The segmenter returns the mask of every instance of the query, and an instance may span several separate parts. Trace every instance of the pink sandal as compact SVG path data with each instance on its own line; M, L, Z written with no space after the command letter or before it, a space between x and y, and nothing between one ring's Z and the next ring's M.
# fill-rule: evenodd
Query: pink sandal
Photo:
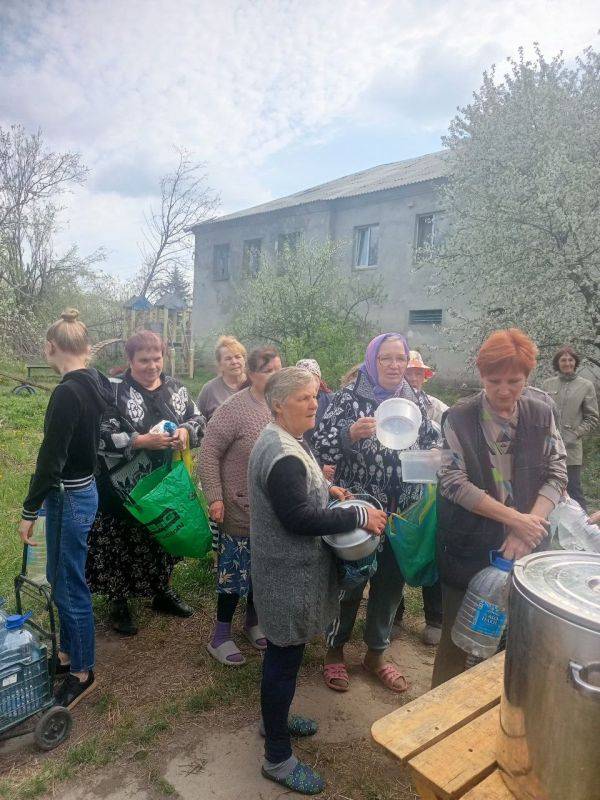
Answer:
M407 680L392 663L387 663L375 670L371 670L363 664L363 668L368 672L376 676L386 688L396 693L404 693L410 688Z
M328 688L338 692L344 692L348 691L350 682L348 673L344 663L334 663L332 664L325 664L323 669L324 681ZM345 682L345 686L333 683L334 680Z

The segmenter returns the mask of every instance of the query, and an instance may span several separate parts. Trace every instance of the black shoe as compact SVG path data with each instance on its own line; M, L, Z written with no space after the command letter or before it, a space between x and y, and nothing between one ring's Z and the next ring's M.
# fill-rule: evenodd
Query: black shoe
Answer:
M152 604L152 609L157 612L180 617L191 617L194 613L194 609L182 600L171 587L157 593L153 599Z
M55 677L66 674L70 672L70 663L62 664L57 658L55 669Z
M73 674L70 672L57 689L54 696L55 704L67 708L72 708L96 687L94 672L90 669L87 681L82 682Z
M138 628L131 616L127 600L121 599L112 602L109 618L113 629L120 634L127 636L131 636L138 633Z

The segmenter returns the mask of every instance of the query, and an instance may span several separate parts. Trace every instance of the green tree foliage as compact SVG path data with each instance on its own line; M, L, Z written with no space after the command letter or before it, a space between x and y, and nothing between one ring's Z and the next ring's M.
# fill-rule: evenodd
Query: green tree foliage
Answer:
M547 353L566 341L580 347L591 362L600 366L600 53L589 48L569 67L560 56L547 62L538 49L534 61L525 60L522 50L502 80L497 80L494 70L484 74L483 82L470 105L458 111L444 140L449 152L450 179L440 195L449 228L443 244L434 251L421 253L416 265L430 264L434 270L432 290L450 298L460 345L477 344L494 328L516 325L528 332Z
M334 382L354 363L362 359L365 345L374 331L366 319L369 311L383 302L384 296L380 282L361 275L351 274L338 263L339 244L301 241L294 249L287 248L274 259L263 258L257 277L245 276L238 285L234 304L233 329L238 337L248 343L273 343L280 349L286 364L293 364L300 358L312 357L317 359L327 380Z

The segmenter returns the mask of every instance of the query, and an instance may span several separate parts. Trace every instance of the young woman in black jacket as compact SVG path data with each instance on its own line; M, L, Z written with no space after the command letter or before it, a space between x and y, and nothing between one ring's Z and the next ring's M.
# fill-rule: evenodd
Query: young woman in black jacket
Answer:
M96 370L87 367L90 345L87 329L78 319L78 311L68 310L46 331L45 360L63 377L50 396L44 423L44 436L27 497L24 502L19 532L24 543L29 544L39 509L44 506L46 511L47 577L52 586L60 622L60 643L57 673L67 674L55 693L57 704L67 707L74 705L94 688L95 637L91 595L85 579L88 534L96 514L98 500L94 476L99 442L100 422L104 411L113 403L109 380Z

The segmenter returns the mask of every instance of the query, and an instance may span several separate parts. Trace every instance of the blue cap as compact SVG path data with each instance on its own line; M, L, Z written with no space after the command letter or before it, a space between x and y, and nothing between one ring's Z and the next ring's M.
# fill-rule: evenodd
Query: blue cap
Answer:
M17 630L23 627L24 623L33 615L31 611L23 615L11 615L6 618L5 626L7 630Z
M513 560L507 559L501 556L500 552L493 549L490 553L490 564L495 567L505 572L509 572L513 569L514 562Z
M166 421L164 424L163 429L164 427L164 432L170 435L173 435L177 429L177 424L172 421Z

